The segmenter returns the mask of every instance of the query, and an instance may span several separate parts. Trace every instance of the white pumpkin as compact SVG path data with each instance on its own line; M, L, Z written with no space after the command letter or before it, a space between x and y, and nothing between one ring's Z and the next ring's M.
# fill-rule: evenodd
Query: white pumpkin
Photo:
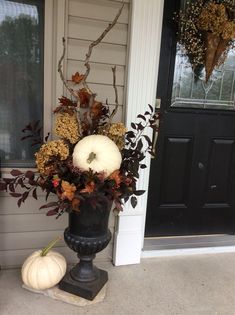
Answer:
M91 169L96 172L104 172L107 177L114 171L120 168L122 160L121 154L117 146L109 137L102 135L91 135L85 137L77 143L74 149L73 156L73 165L85 171Z
M43 290L48 289L58 284L65 274L66 272L66 261L64 257L58 252L49 250L48 247L52 248L51 243L46 248L42 250L38 250L34 252L27 258L23 264L21 272L23 282L27 286L34 289L39 290Z

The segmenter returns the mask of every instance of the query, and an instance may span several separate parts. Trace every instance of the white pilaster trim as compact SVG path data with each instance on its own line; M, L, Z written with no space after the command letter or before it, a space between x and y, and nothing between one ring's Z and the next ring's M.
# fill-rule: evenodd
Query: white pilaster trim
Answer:
M132 121L136 121L136 116L141 113L144 113L150 104L154 106L156 95L157 79L160 50L163 11L164 0L132 0L132 10L129 52L127 90L127 100L126 123L128 130ZM142 189L146 191L144 195L138 198L138 205L134 210L129 203L126 205L124 211L119 215L114 238L114 252L113 261L115 265L135 264L140 262L143 243L147 200L149 176L150 156L145 159L147 168L141 172L138 184L138 189ZM148 131L147 134L151 137L151 131Z
M66 37L67 9L67 0L46 0L45 3L45 13L44 42L44 135L52 131L53 111L53 107L56 107L58 98L63 94L63 84L60 78L57 70L58 62L59 58L61 57L63 48L62 43L62 38Z
M67 11L68 4L68 0L56 0L57 4L56 9L56 26L55 24L56 29L55 48L56 46L55 57L55 84L56 82L55 89L55 107L58 102L58 98L60 98L63 94L64 96L64 88L63 83L58 72L58 62L60 59L62 55L63 51L63 46L62 39L65 38L66 42L66 47L67 45L67 38L68 10ZM66 77L67 57L67 50L66 48L66 53L63 61L62 68L65 77Z
M53 38L54 26L53 24L54 20L53 16L54 16L53 10L54 4L54 0L45 1L44 29L44 107L43 116L44 132L44 136L51 131L51 109L53 98L53 65Z

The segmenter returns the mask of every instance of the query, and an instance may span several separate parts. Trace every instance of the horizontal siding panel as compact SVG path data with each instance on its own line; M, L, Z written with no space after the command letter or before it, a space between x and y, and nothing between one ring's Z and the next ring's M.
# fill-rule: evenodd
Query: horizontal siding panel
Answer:
M93 41L97 39L103 32L107 27L109 23L101 21L95 20L91 20L82 18L74 17L70 17L68 27L68 37L73 38L89 40ZM113 43L126 46L128 33L127 35L128 28L127 30L127 25L123 24L116 24L105 37L102 41L108 43Z
M126 46L115 45L111 44L101 43L96 47L94 48L91 56L90 61L98 62L103 63L114 65L121 65L125 66L126 62ZM80 60L84 60L87 52L88 52L88 48L91 42L92 41L68 39L68 59Z
M59 230L63 229L67 226L68 222L68 218L66 215L61 217L57 220L55 216L49 216L49 217L44 214L24 214L20 215L0 215L0 233L21 232L28 231L26 232L33 231L40 231Z
M116 105L115 104L115 95L113 86L109 85L95 84L90 84L89 82L89 86L97 95L97 100L102 101L100 102L106 103L106 100L108 100L108 104ZM122 87L117 87L118 95L118 99L121 111L122 107L124 100L124 88Z
M63 238L64 229L60 229L62 230L54 231L47 231L45 234L45 231L32 232L10 233L0 233L0 251L12 250L27 249L37 249L44 248L47 244L58 236L60 236ZM56 244L56 247L59 247L66 246L66 245L63 239ZM115 227L109 227L113 235L114 228Z
M9 195L5 195L0 197L0 214L32 214L45 213L49 210L47 209L43 209L39 210L40 206L41 206L49 202L56 200L56 198L54 197L48 198L47 202L44 197L38 197L38 201L31 197L28 197L24 204L23 202L20 207L17 206L17 202L18 198L9 197Z
M46 231L56 231L61 230L66 228L68 224L68 216L65 212L62 216L57 219L56 220L56 216L47 216L44 214L33 214L11 215L0 215L0 234L2 238L1 233L10 233L23 232ZM113 219L110 215L110 226L113 227Z
M25 249L33 249L33 248L37 249L44 248L47 244L58 236L63 236L64 229L60 229L62 230L54 231L47 231L45 234L45 231L35 232L8 233L0 234L0 251L12 250ZM64 240L63 242L62 240L57 243L57 246L65 246Z
M3 268L16 268L21 267L26 258L33 252L37 249L21 249L20 250L16 250L0 251L0 266ZM99 262L106 261L111 261L112 259L113 243L112 240L107 247L101 252L97 254L95 259L94 261L95 265L99 266ZM78 261L77 254L70 249L66 246L64 247L55 247L55 250L61 253L65 258L68 264L76 264Z
M115 2L124 3L122 2L126 3L130 3L131 0L108 0L111 2Z
M115 122L122 122L123 120L123 108L122 106L118 106L118 108L117 112L113 118L112 122L114 123ZM111 114L113 110L114 110L115 106L111 105L112 106L109 106L110 110Z
M108 84L112 84L113 80L113 73L111 67L114 67L113 66L105 64L94 63L90 63L91 68L88 79L90 83ZM75 71L76 68L79 73L85 73L86 69L83 62L71 60L68 61L67 78L70 81L73 73L74 75ZM125 68L122 66L117 66L116 69L116 85L119 86L124 86L124 79L125 71L124 73Z
M68 11L69 15L87 18L93 19L97 19L107 21L112 21L121 7L121 4L117 2L105 0L70 0L69 2L69 6ZM123 23L127 24L128 22L129 6L130 5L126 4L125 5L120 16L118 20L119 23Z

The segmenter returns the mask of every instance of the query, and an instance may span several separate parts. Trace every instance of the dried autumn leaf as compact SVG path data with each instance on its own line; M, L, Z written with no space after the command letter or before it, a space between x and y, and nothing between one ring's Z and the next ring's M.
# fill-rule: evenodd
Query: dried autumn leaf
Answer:
M121 171L117 170L112 173L111 174L109 177L110 180L114 180L117 187L119 187L122 180L121 179L120 172Z
M72 201L74 197L74 193L76 190L76 186L74 184L70 184L70 183L66 181L62 181L61 186L63 190L62 195L61 193L61 198L64 199L70 199L68 200Z
M80 212L80 207L79 209L80 204L80 200L78 198L74 198L72 201L72 209L77 212Z
M91 95L87 90L86 88L83 88L79 90L78 93L79 98L80 102L80 107L83 108L87 108L89 105L89 103Z
M95 187L95 183L92 181L90 182L86 185L84 189L81 190L82 193L89 193L93 192Z
M59 97L59 103L63 106L72 106L76 107L76 102L75 102L64 96L63 95L60 99Z
M101 102L94 101L91 107L91 115L93 119L95 119L101 117L103 113L104 107Z
M84 79L84 75L81 74L80 76L79 72L77 72L73 75L72 76L72 81L77 84L78 84Z

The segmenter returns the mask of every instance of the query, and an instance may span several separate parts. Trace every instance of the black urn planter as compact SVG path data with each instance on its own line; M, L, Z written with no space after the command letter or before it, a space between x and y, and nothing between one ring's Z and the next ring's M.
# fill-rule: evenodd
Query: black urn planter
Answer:
M108 244L111 239L111 233L108 227L109 214L111 209L112 203L105 200L94 207L89 199L81 205L80 212L72 211L69 215L69 226L65 230L64 235L64 239L66 243L71 249L77 253L80 262L66 274L59 284L60 289L79 296L92 301L108 280L108 274L106 271L99 269L93 265L93 260L98 252L102 251Z

